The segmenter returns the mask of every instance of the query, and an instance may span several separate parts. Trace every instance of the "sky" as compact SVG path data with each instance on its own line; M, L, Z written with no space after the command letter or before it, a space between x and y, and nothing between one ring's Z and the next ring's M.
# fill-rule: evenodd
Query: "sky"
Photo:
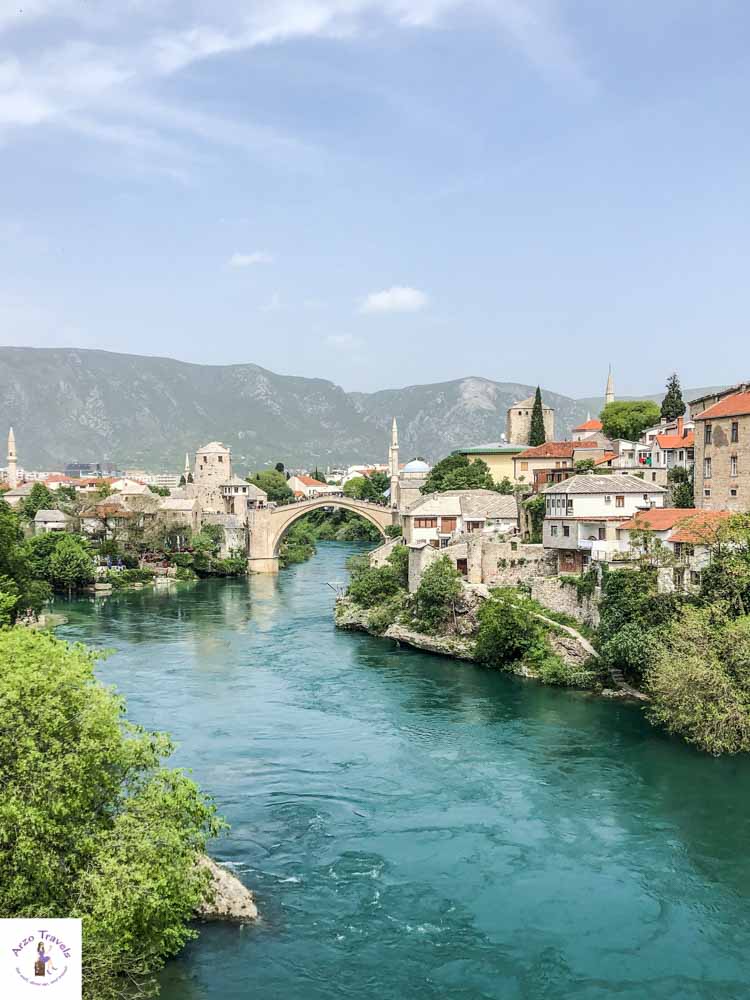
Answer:
M253 362L277 372L331 379L349 390L367 391L474 376L533 384L578 397L601 394L611 362L619 394L657 391L674 369L687 387L727 383L749 378L750 132L748 128L750 4L743 0L195 0L0 0L0 344L104 349L215 364Z

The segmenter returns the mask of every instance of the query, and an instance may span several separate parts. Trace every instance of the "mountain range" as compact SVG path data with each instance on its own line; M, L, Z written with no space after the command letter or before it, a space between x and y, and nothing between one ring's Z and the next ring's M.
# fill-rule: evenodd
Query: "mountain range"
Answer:
M22 468L56 469L71 461L113 461L121 468L182 470L185 454L214 439L230 447L239 473L282 460L289 467L311 467L386 460L392 416L398 417L402 461L419 455L433 461L458 447L500 440L508 406L533 394L535 386L476 377L369 393L347 392L328 380L275 374L254 364L216 366L193 364L170 359L77 349L0 347L0 437L13 424ZM576 424L601 410L604 398L579 400L543 389L544 401L555 409L557 439L565 438Z

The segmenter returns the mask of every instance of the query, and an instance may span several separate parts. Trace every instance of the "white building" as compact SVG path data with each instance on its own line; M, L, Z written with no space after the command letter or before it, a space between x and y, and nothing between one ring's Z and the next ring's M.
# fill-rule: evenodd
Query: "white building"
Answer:
M332 495L341 495L342 491L342 487L337 485L330 485L321 482L308 475L302 473L290 476L286 483L298 498L311 499L319 496Z
M655 483L648 483L638 477L614 472L610 475L576 475L562 482L552 484L541 491L546 500L546 513L543 526L543 545L557 551L559 573L578 573L586 568L592 558L596 559L617 548L616 526L639 511L664 506L665 488Z

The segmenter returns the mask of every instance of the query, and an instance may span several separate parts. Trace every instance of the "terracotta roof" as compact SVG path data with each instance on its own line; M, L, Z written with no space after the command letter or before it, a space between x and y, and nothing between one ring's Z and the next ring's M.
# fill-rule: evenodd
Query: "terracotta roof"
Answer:
M594 461L596 465L601 465L613 460L617 458L618 456L616 452L605 452L604 456L600 459Z
M694 516L683 521L669 537L667 541L695 544L710 544L715 541L718 528L733 516L731 511L715 511L701 510L694 512Z
M547 442L539 446L527 448L515 457L519 459L538 458L572 458L575 451L582 448L595 448L600 447L595 441L578 441Z
M740 392L726 397L704 411L695 416L694 420L703 420L729 416L737 416L750 414L750 392Z
M694 448L695 440L694 432L690 431L682 437L676 434L657 434L655 438L658 445L662 450L666 450L684 448Z
M292 478L295 478L304 485L312 487L319 486L325 486L326 484L319 481L307 475L299 474ZM371 470L366 473L369 475Z
M698 513L694 508L653 508L645 511L640 511L619 525L619 530L641 530L662 531L671 530L681 522L688 520Z
M601 421L595 418L592 418L572 429L577 432L580 431L598 431L604 429Z

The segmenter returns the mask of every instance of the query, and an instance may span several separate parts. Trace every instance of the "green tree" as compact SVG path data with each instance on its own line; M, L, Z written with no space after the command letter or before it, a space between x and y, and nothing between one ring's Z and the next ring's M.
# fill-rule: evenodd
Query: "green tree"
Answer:
M529 446L536 446L544 444L546 440L546 435L544 423L544 412L540 387L537 387L533 405L530 425L529 442Z
M530 523L529 541L533 544L541 544L543 535L543 524L546 512L546 498L544 494L538 493L525 500L523 505L528 515Z
M685 413L686 405L683 399L678 375L674 372L667 381L666 386L666 393L661 405L661 416L668 420L673 420Z
M63 589L69 593L74 589L91 582L94 578L94 563L87 542L79 536L65 533L60 539L51 555L49 562L49 574L51 581L56 588Z
M125 722L123 699L94 679L94 655L80 646L70 646L47 634L17 628L0 634L0 832L0 913L5 917L82 917L84 942L84 997L93 1000L155 994L154 973L194 935L187 925L195 909L208 895L208 875L196 863L208 840L221 829L213 807L181 770L170 770L163 765L174 749L167 735L146 732Z
M577 460L574 464L574 468L577 473L581 474L593 471L596 467L596 463L594 459L588 458Z
M285 472L285 466L283 462L277 462L274 467L276 471L282 474L286 473Z
M694 508L694 487L692 470L686 468L681 466L675 466L668 471L668 482L670 489L672 500L672 506L680 508Z
M496 489L496 485L486 463L480 459L472 460L464 455L453 453L440 461L431 469L421 490L422 494L458 489Z
M491 667L504 667L524 659L548 652L548 647L541 623L522 607L520 594L515 598L499 591L489 600L483 603L478 611L479 627L477 635L476 654L478 662Z
M294 494L288 485L285 475L276 469L259 471L248 477L247 481L257 486L267 493L269 501L279 504L286 504L294 500Z
M385 493L389 488L390 484L390 477L384 473L376 471L371 473L369 479L378 496L378 500L382 500Z
M637 441L645 429L658 423L660 418L660 410L657 404L652 401L617 401L606 405L600 416L604 434L611 439L622 438L631 441Z
M179 484L180 487L184 487L186 484L186 479L184 474L183 473L180 477Z
M34 576L33 568L29 565L27 546L24 540L20 519L4 500L0 500L0 626L13 624L19 616L29 610L37 614L51 596L50 586Z
M343 488L343 495L349 498L374 502L382 501L383 497L382 494L367 476L355 476L346 483Z
M427 630L432 630L444 625L455 611L455 603L462 591L462 577L447 556L442 556L429 565L424 571L415 595L415 616L419 625Z
M170 490L166 487L150 484L148 488L153 493L162 497L166 497L170 496Z
M32 487L30 492L21 505L21 510L24 516L30 520L34 519L38 511L43 509L47 510L56 508L55 496L43 482L37 482Z

